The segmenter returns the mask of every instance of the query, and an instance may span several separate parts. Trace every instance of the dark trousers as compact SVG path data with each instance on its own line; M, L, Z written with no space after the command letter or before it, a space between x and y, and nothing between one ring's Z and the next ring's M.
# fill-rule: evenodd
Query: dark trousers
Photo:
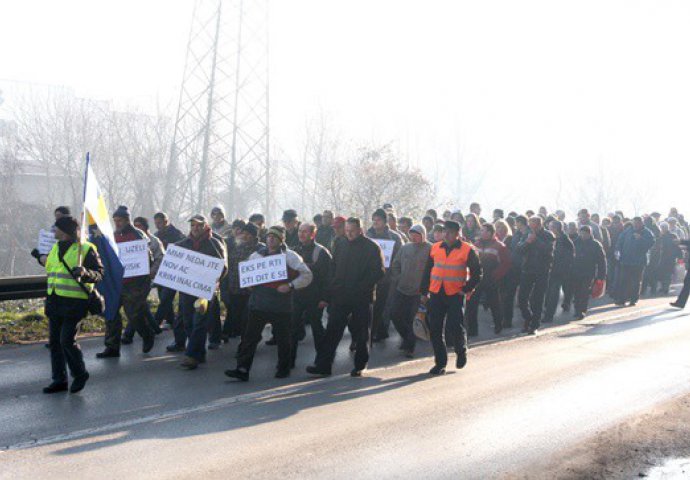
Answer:
M540 327L545 295L548 283L548 273L527 273L523 272L520 285L519 300L519 305L526 327L532 330L536 330Z
M390 306L390 315L395 327L402 339L402 349L407 350L414 351L416 343L416 337L414 333L413 326L414 319L419 309L421 295L406 295L396 290L392 294Z
M686 274L683 286L678 298L676 301L677 304L684 308L686 306L688 299L690 295L690 269Z
M184 335L187 339L187 344L185 354L201 362L205 361L206 355L206 345L207 335L212 316L212 312L219 301L216 293L208 303L208 308L203 313L194 308L194 303L198 298L187 294L180 293L180 297L182 312L182 321L184 328ZM179 345L184 345L184 340L182 337L178 339L179 332L176 332L176 343ZM183 342L178 343L179 339Z
M148 308L147 299L150 288L147 278L145 283L139 282L123 285L121 296L121 306L124 310L128 320L134 329L142 338L146 339L155 335L154 330L152 329L147 317L147 310ZM114 319L110 321L106 319L105 324L105 335L104 342L106 347L119 351L121 343L122 329L122 319L119 310Z
M620 265L619 276L619 286L618 303L624 303L626 302L637 303L639 299L640 295L642 280L646 266L638 266Z
M330 370L334 360L337 348L341 340L350 315L349 325L356 347L354 362L356 369L362 370L366 368L369 358L369 344L370 326L372 319L372 306L367 300L345 304L331 304L328 309L329 317L324 338L321 347L317 352L316 366L321 369Z
M563 305L564 310L569 310L573 302L574 293L573 286L573 281L571 277L569 277L565 279L564 278L562 287L564 295L563 300L562 307Z
M520 282L521 274L520 269L511 269L502 282L503 284L502 295L504 326L511 329L514 316L515 306L515 300Z
M464 324L464 314L463 309L465 297L461 295L457 295L449 296L443 293L432 294L427 305L428 309L431 342L433 347L436 366L445 368L448 360L446 343L450 340L455 348L456 352L466 351L467 347L467 336ZM453 338L444 340L443 335L446 322L453 324Z
M323 309L318 307L319 300L315 298L305 298L293 297L293 306L291 330L291 361L290 366L294 369L299 341L303 337L305 329L305 322L310 325L314 341L315 351L318 351L325 335L325 329L322 322Z
M378 338L382 339L389 337L390 318L387 307L388 304L389 292L391 288L391 283L389 279L385 278L377 284L376 291L376 296L373 308L373 334L374 338Z
M479 308L482 298L485 300L491 311L495 329L501 329L503 326L503 314L501 306L500 292L497 284L480 284L467 301L465 316L467 323L467 332L469 336L478 336L478 318Z
M222 330L220 301L216 301L209 304L208 336L208 340L210 344L221 344L221 336Z
M146 318L152 330L155 331L159 325L156 321L154 316L151 311L150 307L147 301L146 310ZM133 324L130 321L125 328L122 336L131 340L134 337L135 331Z
M257 346L261 341L262 337L262 333L266 325L270 323L272 327L273 336L277 343L278 357L277 371L288 371L290 367L291 355L291 313L263 312L250 309L247 326L243 336L238 352L237 367L248 371L251 369Z
M228 337L234 337L241 336L246 329L248 314L248 304L250 296L242 294L229 294L227 300L226 307L227 311L225 321L223 325L222 334Z
M48 313L49 325L49 342L53 383L66 383L68 378L66 369L67 365L73 378L82 376L86 371L83 355L76 341L76 337L82 320L86 314L86 301L82 308L74 308L75 301L69 302L69 305L61 305L60 299L56 298Z
M161 287L157 287L159 300L159 305L155 317L156 324L160 326L164 320L171 326L175 326L176 317L174 309L174 301L177 291L166 287ZM177 317L181 316L181 311L179 311ZM180 310L179 305L179 300L178 303L178 310Z
M559 302L561 289L565 288L564 287L565 278L559 275L551 275L549 279L545 300L544 317L544 322L549 322L553 321Z
M587 313L592 291L593 279L591 278L573 278L574 309L576 315Z

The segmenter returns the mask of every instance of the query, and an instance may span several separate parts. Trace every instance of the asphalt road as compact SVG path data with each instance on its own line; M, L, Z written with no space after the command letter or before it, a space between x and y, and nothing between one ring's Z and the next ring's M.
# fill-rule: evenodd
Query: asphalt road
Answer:
M369 371L364 378L352 379L347 375L352 365L344 338L332 378L313 380L303 372L313 355L308 343L302 346L297 368L289 380L272 379L276 357L274 347L260 346L250 383L240 385L225 378L221 372L233 364L234 343L210 354L208 363L194 372L178 369L179 356L164 354L165 334L149 356L140 353L140 341L124 349L120 360L97 361L93 355L102 347L100 337L82 341L92 379L81 394L42 395L39 389L49 381L48 351L41 346L0 347L0 478L93 478L99 476L133 478L450 478L541 477L534 462L567 454L567 448L598 431L690 390L690 315L666 309L667 298L642 301L636 309L599 308L597 314L578 324L557 325L534 337L519 336L516 329L497 339L491 334L490 320L482 319L482 335L471 349L466 369L431 379L426 373L432 365L427 344L420 349L418 359L406 361L399 356L396 338L375 346Z

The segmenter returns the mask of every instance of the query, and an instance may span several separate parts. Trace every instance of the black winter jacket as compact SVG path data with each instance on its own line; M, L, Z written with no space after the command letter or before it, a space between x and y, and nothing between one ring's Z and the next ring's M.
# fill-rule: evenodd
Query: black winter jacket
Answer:
M580 279L586 279L590 280L595 278L601 280L606 279L607 273L607 263L606 258L602 244L598 241L592 238L586 241L579 238L575 242L575 259L573 269L573 277Z
M335 251L331 271L331 280L326 294L328 303L341 304L349 304L363 302L373 303L375 289L377 282L383 278L385 274L382 251L376 242L366 237L361 236L352 241L346 240L340 243Z

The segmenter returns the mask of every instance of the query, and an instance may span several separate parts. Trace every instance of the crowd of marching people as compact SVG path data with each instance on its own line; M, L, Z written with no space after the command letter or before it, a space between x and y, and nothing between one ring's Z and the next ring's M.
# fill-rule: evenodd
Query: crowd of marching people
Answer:
M201 213L190 217L187 231L179 230L162 211L153 215L154 232L146 217L132 218L127 206L118 206L113 215L116 243L147 239L151 274L122 279L120 306L128 321L124 330L121 312L105 322L104 350L96 355L101 359L119 357L122 345L132 344L136 333L142 338L142 352L150 352L162 328L172 328L174 341L165 349L183 354L181 367L192 370L206 361L207 350L216 350L234 338L240 339L233 364L224 374L240 381L247 381L266 326L271 325L271 336L265 344L277 346L276 378L287 378L294 368L300 344L311 330L315 347L313 364L305 368L310 375L329 376L346 327L350 331L354 365L350 375L357 377L368 367L370 342L385 342L394 327L401 337L400 351L407 358L414 357L419 324L427 333L434 352L433 376L446 373L449 347L453 347L458 370L467 364L467 338L479 335L478 312L483 308L490 312L495 335L513 326L516 312L520 313L522 332L533 335L545 324L553 322L559 308L581 321L587 315L590 299L608 294L619 307L634 306L643 294L667 294L690 243L688 224L675 208L666 216L657 213L628 219L621 211L601 216L582 209L572 220L562 211L549 212L545 207L520 214L497 209L486 219L479 204L473 203L468 213L428 210L419 222L398 214L392 204L383 205L372 214L368 229L360 218L338 216L328 209L304 222L295 210L285 210L280 225L268 226L262 213L229 222L222 207L212 208L209 219ZM67 207L56 208L54 230L57 242L48 255L31 252L46 269L48 288L45 311L49 320L52 381L44 393L83 390L89 375L76 338L83 317L98 310L95 286L103 278L105 267L94 244L79 238L79 226ZM225 267L210 302L152 283L168 247L173 245L223 260ZM242 261L285 254L288 279L242 289L238 267ZM674 307L684 309L690 293L688 275ZM151 288L157 288L158 307L153 314L148 301ZM392 246L384 256L380 241ZM68 387L68 369L74 379Z

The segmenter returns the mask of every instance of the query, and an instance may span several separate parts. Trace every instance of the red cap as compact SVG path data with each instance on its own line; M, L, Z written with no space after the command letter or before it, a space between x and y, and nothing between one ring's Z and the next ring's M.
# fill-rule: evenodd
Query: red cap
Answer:
M344 224L346 222L346 218L342 216L338 216L336 217L335 217L333 222L334 226L336 226Z

